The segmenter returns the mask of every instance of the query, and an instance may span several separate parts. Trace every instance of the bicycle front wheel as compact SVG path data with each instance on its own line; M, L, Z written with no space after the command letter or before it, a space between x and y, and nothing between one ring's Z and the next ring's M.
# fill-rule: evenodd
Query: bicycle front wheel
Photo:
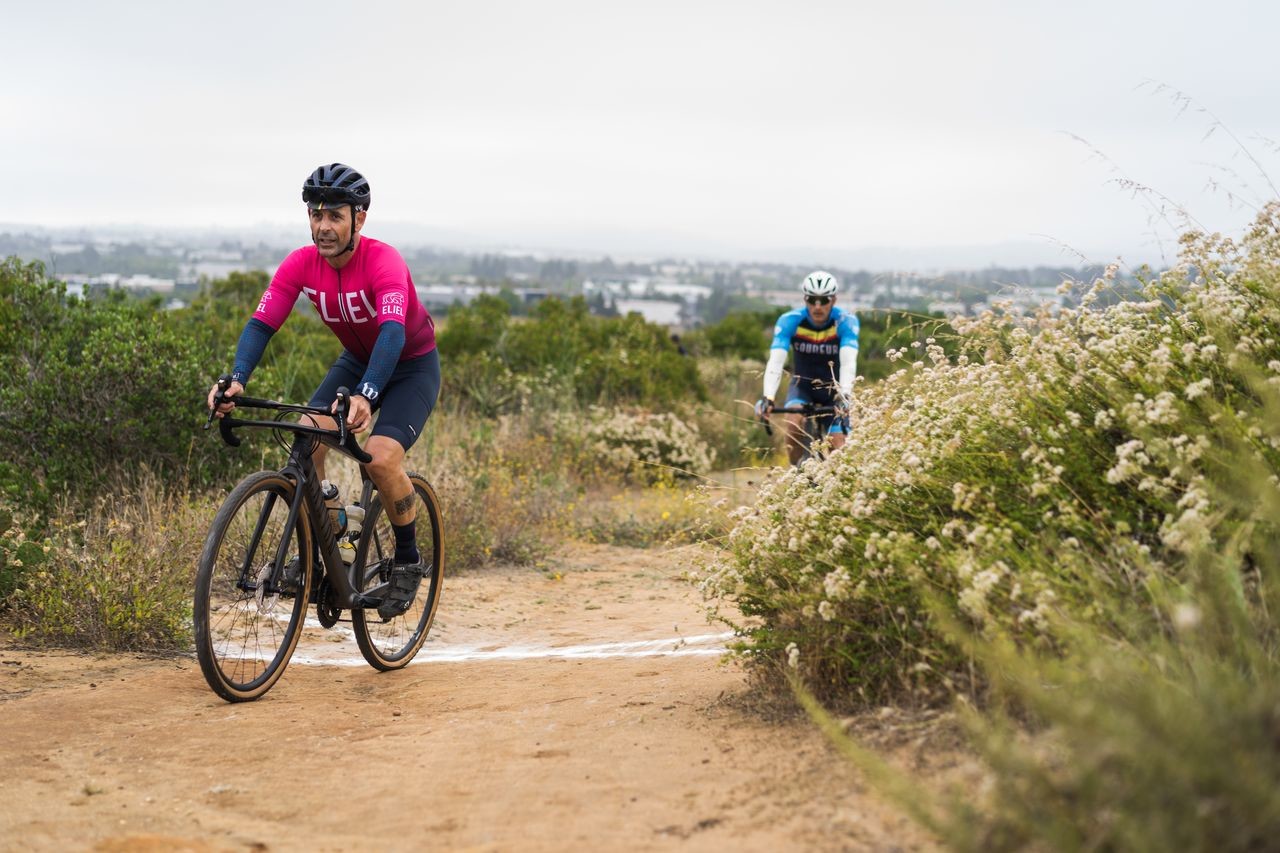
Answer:
M207 683L219 697L232 702L255 700L266 693L282 675L302 631L313 567L310 529L306 512L300 513L291 531L287 521L295 490L294 481L278 473L265 471L248 476L231 491L216 515L202 551L196 579L193 622L198 660Z
M438 604L443 582L443 543L439 502L431 486L421 475L410 473L416 507L416 536L423 572L415 592L402 613L384 616L376 609L357 609L352 612L352 626L360 651L370 665L382 671L401 668L409 663L426 640ZM367 509L356 559L364 568L361 591L370 590L391 580L395 543L394 532L379 496L375 496Z

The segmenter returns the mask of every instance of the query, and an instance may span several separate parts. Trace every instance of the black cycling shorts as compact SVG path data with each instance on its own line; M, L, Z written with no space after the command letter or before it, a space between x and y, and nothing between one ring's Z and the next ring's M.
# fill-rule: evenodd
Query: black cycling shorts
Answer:
M434 350L422 356L399 362L372 408L377 415L371 434L390 437L398 442L407 450L416 442L437 401L441 380L438 352ZM338 387L357 388L365 373L366 365L345 349L331 367L327 375L311 398L310 406L330 406L335 399Z

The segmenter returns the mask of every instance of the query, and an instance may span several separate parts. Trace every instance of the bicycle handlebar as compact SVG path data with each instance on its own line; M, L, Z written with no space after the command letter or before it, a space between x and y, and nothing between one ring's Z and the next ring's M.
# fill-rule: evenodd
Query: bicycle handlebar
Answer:
M286 404L275 401L238 395L230 400L235 406L333 417L338 425L335 431L305 424L276 420L236 420L229 411L219 422L219 431L222 438L228 445L235 447L241 445L241 438L232 431L241 427L260 427L289 430L296 433L313 435L328 444L365 464L372 462L372 456L363 450L347 428L346 419L350 401L350 392L345 386L337 390L337 412L320 407ZM213 422L218 406L227 401L224 395L232 380L224 375L218 379L218 388L205 430Z
M814 403L803 403L798 405L774 407L766 414L759 417L760 422L765 430L767 435L772 436L773 432L772 424L769 420L769 415L776 414L798 414L813 417L835 414L839 411L838 407L830 405L822 405Z

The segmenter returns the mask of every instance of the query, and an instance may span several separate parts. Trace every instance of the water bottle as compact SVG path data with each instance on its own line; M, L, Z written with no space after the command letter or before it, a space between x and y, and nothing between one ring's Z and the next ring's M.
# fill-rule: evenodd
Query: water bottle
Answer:
M341 560L345 566L350 566L355 560L357 550L355 544L347 540L343 540L339 545L339 552Z
M347 520L346 511L339 499L339 491L337 486L326 479L321 482L321 493L329 512L335 535L341 536L346 528Z
M358 504L352 504L345 508L347 523L346 531L349 537L354 540L361 533L366 510Z

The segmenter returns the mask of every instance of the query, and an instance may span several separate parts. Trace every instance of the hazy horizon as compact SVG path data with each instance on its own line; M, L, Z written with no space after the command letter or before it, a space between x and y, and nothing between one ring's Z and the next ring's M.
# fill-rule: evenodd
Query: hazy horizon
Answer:
M749 264L754 263L841 267L847 270L904 271L976 270L984 268L1079 267L1105 264L1112 259L1090 256L1076 247L1066 247L1047 241L1011 241L995 244L942 244L934 246L867 246L855 249L823 247L776 247L738 252L702 242L692 244L650 235L649 241L631 241L631 247L619 249L618 242L599 234L596 239L580 239L576 244L534 243L462 234L404 222L371 224L364 233L406 249L425 248L474 254L520 254L538 257L569 259L596 259L607 257L619 262L651 262L664 259ZM0 221L0 233L43 235L74 242L88 236L118 241L143 240L234 240L246 246L261 243L286 251L307 242L306 224L262 223L243 226L168 226L128 223L56 226ZM1140 262L1161 265L1149 259Z

